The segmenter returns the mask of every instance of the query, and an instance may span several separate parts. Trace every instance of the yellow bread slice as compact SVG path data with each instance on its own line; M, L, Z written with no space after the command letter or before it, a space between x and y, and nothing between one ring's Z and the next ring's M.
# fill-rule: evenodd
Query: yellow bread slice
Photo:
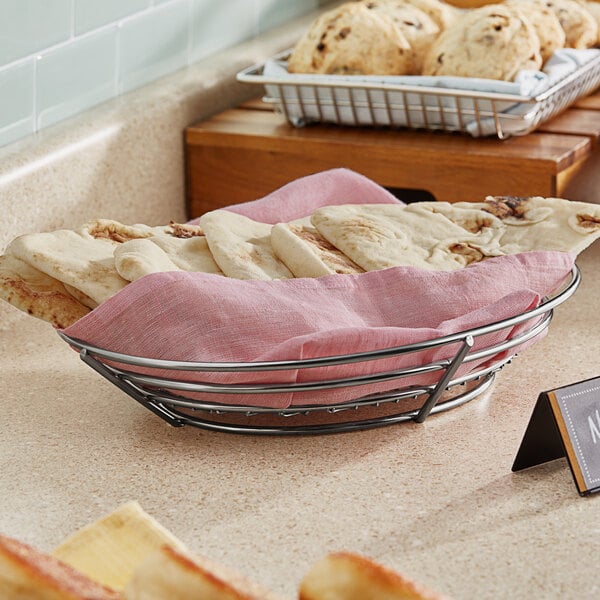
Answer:
M116 590L123 590L136 568L150 555L165 545L171 546L180 550L185 550L184 544L152 517L145 512L137 502L133 501L125 504L106 516L74 533L58 546L51 554L95 581Z
M15 539L0 535L0 599L5 600L121 600L121 594L90 579L56 558L43 553Z
M204 557L190 554L176 550L165 545L161 550L150 555L137 569L123 592L123 600L280 600L279 597L237 572L215 563Z

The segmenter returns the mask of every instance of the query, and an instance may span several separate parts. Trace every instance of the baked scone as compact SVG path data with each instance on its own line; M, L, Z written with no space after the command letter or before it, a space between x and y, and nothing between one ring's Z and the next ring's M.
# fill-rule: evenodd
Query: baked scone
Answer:
M539 38L529 20L505 5L495 4L484 6L467 12L436 39L424 60L423 74L482 78L511 81L521 69L538 70L542 64Z
M546 0L506 0L505 4L510 7L517 10L530 21L536 31L540 41L540 52L544 63L558 49L564 47L566 42L566 34L557 15L547 4Z
M598 24L595 19L587 8L575 0L545 0L545 5L555 12L566 34L566 41L565 46L569 48L580 49L592 48L598 42Z
M411 47L411 64L408 74L417 75L421 73L422 65L425 55L439 34L441 30L430 16L415 6L404 0L363 0L364 5L370 10L392 21L404 35Z
M288 60L287 68L290 73L403 75L409 73L412 65L412 49L406 38L391 20L367 8L362 2L350 2L325 12L316 19L295 46Z

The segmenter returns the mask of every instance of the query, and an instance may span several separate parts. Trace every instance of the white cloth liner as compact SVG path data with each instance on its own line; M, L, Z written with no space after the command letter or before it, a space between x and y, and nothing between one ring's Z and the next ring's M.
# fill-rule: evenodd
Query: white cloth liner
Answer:
M485 117L485 113L494 112L491 100L477 100L477 106L481 119L481 133L475 119L462 124L456 115L457 101L463 114L473 114L475 107L472 98L456 98L451 96L425 95L424 102L427 107L427 122L423 115L421 95L403 91L401 86L422 86L453 90L516 95L533 99L578 69L600 56L600 49L579 50L562 49L555 52L541 71L520 71L513 82L474 78L439 76L363 76L288 74L285 61L270 59L263 66L263 77L271 79L281 79L281 86L265 83L266 93L279 101L281 92L286 102L288 118L292 124L299 127L311 122L333 122L349 125L411 126L416 127L438 128L443 124L445 129L458 130L464 129L474 136L496 134L496 127L493 117ZM496 112L511 116L502 120L502 129L507 134L514 135L528 131L537 111L536 104L508 101L496 101ZM388 97L391 110L387 110L384 94L380 89L368 91L364 88L323 88L310 85L302 86L302 81L316 81L325 85L334 82L397 85L399 90L390 92ZM315 101L315 93L322 106L320 113ZM403 107L405 102L410 107L408 118ZM440 104L443 110L443 123L440 115ZM334 92L338 111L334 107Z

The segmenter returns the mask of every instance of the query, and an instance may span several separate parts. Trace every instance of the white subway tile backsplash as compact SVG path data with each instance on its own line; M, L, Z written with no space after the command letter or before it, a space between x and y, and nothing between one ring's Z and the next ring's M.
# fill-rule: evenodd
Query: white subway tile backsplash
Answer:
M93 106L114 96L116 88L116 57L117 27L115 26L77 39L72 43L42 54L37 61L37 127L41 128L50 125Z
M74 11L75 33L77 35L100 27L107 24L115 22L122 18L145 9L151 5L151 0L74 0Z
M35 130L34 104L34 58L11 67L0 70L0 145L4 145L31 133Z
M72 0L0 0L0 66L4 65L57 43L67 40L71 36L72 12Z
M227 0L223 2L216 2L212 0L192 0L191 63L199 60L214 53L253 37L258 34L258 16L257 3L246 0Z
M178 0L161 5L154 10L124 21L121 26L119 48L119 91L123 92L131 90L178 69L186 65L188 61L188 44L189 0Z
M319 4L319 0L258 0L258 24L259 34L314 9L318 8Z
M325 0L0 0L0 147L103 101L148 83L158 78L248 39L322 5Z

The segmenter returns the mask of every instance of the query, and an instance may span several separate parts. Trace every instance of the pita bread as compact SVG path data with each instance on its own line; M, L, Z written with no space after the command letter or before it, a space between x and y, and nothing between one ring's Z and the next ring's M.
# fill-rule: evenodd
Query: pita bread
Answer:
M404 205L341 205L321 208L312 215L311 222L326 239L362 268L369 271L398 266L411 266L432 270L450 270L457 269L482 258L480 248L492 239L492 233L485 227L478 233L473 233L449 219L441 213L409 210Z
M442 596L407 578L363 556L348 552L337 552L328 555L313 565L300 584L299 600L444 600Z
M505 0L504 4L527 18L537 33L540 43L540 53L544 62L550 58L555 51L565 46L566 40L566 34L555 12L547 4L547 0Z
M295 277L317 277L332 274L348 274L365 272L364 270L352 261L339 250L325 239L310 222L310 217L290 223L280 223L273 226L271 233L271 244L276 255L285 264Z
M583 2L582 4L595 20L597 24L598 28L598 34L596 42L596 46L600 46L600 2L593 0L588 0L587 2Z
M293 274L275 254L272 249L270 237L273 226L269 224L261 223L239 214L225 210L216 210L205 214L200 219L199 224L205 233L207 242L215 261L224 274L229 277L246 280L250 279L267 280L292 278Z
M118 243L122 243L134 239L140 239L160 235L169 235L169 228L165 226L152 227L142 224L128 225L109 219L95 219L83 225L79 231L82 235L91 237L95 239L103 239Z
M198 225L186 224L182 224L171 221L169 227L168 232L169 234L179 238L187 238L195 236L203 236L204 234L202 228Z
M491 257L530 251L562 251L578 254L600 236L600 205L553 198L530 197L526 198L502 197L490 197L484 202L462 202L453 204L445 202L421 202L406 206L386 205L345 205L320 209L313 214L312 222L323 236L367 271L402 265L431 269L451 270Z
M113 254L115 246L119 243L108 238L96 237L70 230L58 230L53 232L29 234L18 237L7 246L6 253L16 257L52 277L81 291L97 303L101 303L122 289L128 282L119 275L114 264Z
M91 309L97 308L98 303L78 289L71 286L67 284L63 284L68 293L72 296L78 301L85 306Z
M193 235L189 237L155 236L148 239L161 249L180 270L213 273L223 273L215 261L209 247L206 237Z
M369 9L365 3L355 2L345 2L340 5L324 12L316 18L296 44L287 62L287 69L291 73L351 74L402 75L410 73L413 61L413 52L409 42L392 20Z
M429 16L438 26L441 32L448 27L457 19L460 12L456 7L441 0L403 0L406 2L418 8Z
M120 275L129 281L134 281L148 274L180 270L213 273L221 273L210 252L206 239L201 237L178 238L167 236L157 236L144 239L131 240L116 247L114 251L115 266Z
M574 0L546 0L545 4L555 12L566 35L565 45L569 48L582 49L590 48L594 46L598 39L598 25L594 17L587 8L587 7Z
M0 535L0 597L7 600L29 599L42 600L120 600L120 594L93 581L54 557L44 554L17 540Z
M418 75L421 73L423 58L440 32L439 26L427 13L411 3L401 0L363 0L363 4L369 9L391 21L402 33L410 45L412 57L408 74Z
M192 556L165 545L160 551L154 553L139 566L123 592L123 600L193 600L197 599L216 600L277 600L276 596L238 574L233 572L202 557Z
M170 259L164 251L149 239L137 239L128 241L118 246L114 250L114 259L115 267L120 276L130 282L135 281L149 274L159 272L179 271L180 270Z
M0 297L12 305L34 317L47 321L57 328L63 328L67 327L89 312L89 308L72 296L62 283L13 256L0 256Z
M554 198L532 197L495 197L489 196L484 203L458 203L454 205L455 210L478 209L499 219L503 225L502 233L498 240L500 254L511 254L519 252L542 250L564 251L578 254L600 237L600 205Z

